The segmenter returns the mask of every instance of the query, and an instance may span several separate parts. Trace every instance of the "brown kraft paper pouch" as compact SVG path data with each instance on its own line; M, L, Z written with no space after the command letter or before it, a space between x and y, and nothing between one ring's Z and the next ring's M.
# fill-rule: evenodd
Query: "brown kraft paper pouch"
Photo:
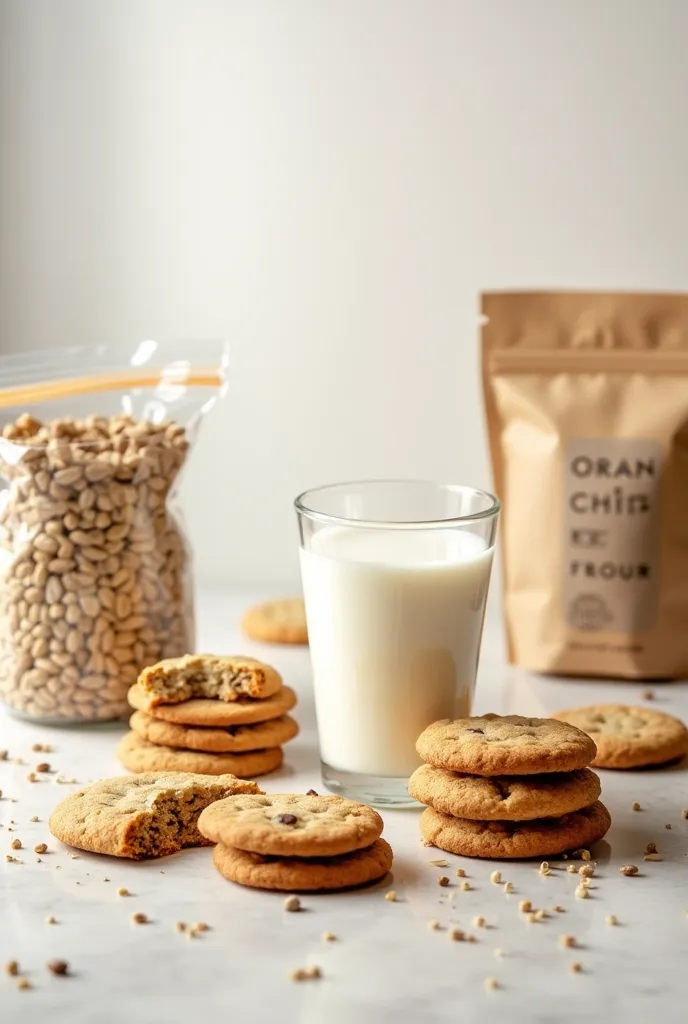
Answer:
M510 661L540 672L634 678L667 678L688 676L688 295L589 293L488 293L483 296L482 356L484 389L495 489L503 504L501 529L504 601Z

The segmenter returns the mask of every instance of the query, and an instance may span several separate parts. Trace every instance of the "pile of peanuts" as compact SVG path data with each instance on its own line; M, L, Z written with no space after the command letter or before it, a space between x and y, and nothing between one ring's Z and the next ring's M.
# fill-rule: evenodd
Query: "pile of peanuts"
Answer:
M153 423L121 415L57 419L45 424L25 413L3 429L0 445L0 517L0 697L19 712L48 721L111 719L127 715L126 692L144 667L163 658L182 655L193 649L193 613L188 550L167 502L189 447L184 428L172 422Z

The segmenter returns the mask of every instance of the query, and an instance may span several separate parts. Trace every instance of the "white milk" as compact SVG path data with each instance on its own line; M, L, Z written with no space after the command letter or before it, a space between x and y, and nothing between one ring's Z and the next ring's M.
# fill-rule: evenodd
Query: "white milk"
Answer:
M320 529L311 539L311 550L300 552L313 673L321 759L337 770L391 777L408 777L420 762L414 744L424 728L436 719L461 717L470 713L492 557L482 538L456 529L414 530L335 528Z

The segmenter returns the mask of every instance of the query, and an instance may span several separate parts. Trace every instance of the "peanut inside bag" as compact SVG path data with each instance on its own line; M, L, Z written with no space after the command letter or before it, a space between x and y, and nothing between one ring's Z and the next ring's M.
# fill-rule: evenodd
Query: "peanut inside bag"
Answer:
M562 674L640 678L684 677L688 666L688 295L583 293L488 293L483 296L482 356L484 392L496 493L503 503L501 531L505 617L510 661L535 670Z

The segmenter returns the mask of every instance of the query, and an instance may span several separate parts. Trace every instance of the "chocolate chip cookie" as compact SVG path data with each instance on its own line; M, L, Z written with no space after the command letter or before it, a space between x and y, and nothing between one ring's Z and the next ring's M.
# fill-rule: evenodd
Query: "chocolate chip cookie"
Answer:
M283 756L281 747L238 753L210 753L191 750L183 750L151 743L132 732L127 732L117 748L117 755L121 763L132 772L164 771L196 773L206 775L220 775L230 772L240 778L251 778L271 772L282 764Z
M163 704L151 705L151 699L137 683L129 688L127 699L133 708L143 711L157 719L177 724L192 726L225 727L266 721L279 717L293 708L296 703L296 695L290 687L284 686L271 696L264 698L242 697L230 703L211 698L189 699L179 704Z
M684 756L688 751L688 729L680 720L665 713L646 708L615 704L602 704L555 712L555 718L578 727L593 739L598 750L593 764L596 768L624 769L659 765Z
M140 736L154 744L178 748L216 753L229 752L239 753L280 746L298 735L298 725L292 717L284 716L261 723L220 728L187 726L163 721L137 710L130 718L130 728Z
M138 684L148 696L150 708L160 704L177 704L193 698L213 698L227 702L233 702L243 697L264 698L278 692L282 686L282 679L274 668L254 659L241 656L222 656L199 654L166 659L144 669L138 679Z

